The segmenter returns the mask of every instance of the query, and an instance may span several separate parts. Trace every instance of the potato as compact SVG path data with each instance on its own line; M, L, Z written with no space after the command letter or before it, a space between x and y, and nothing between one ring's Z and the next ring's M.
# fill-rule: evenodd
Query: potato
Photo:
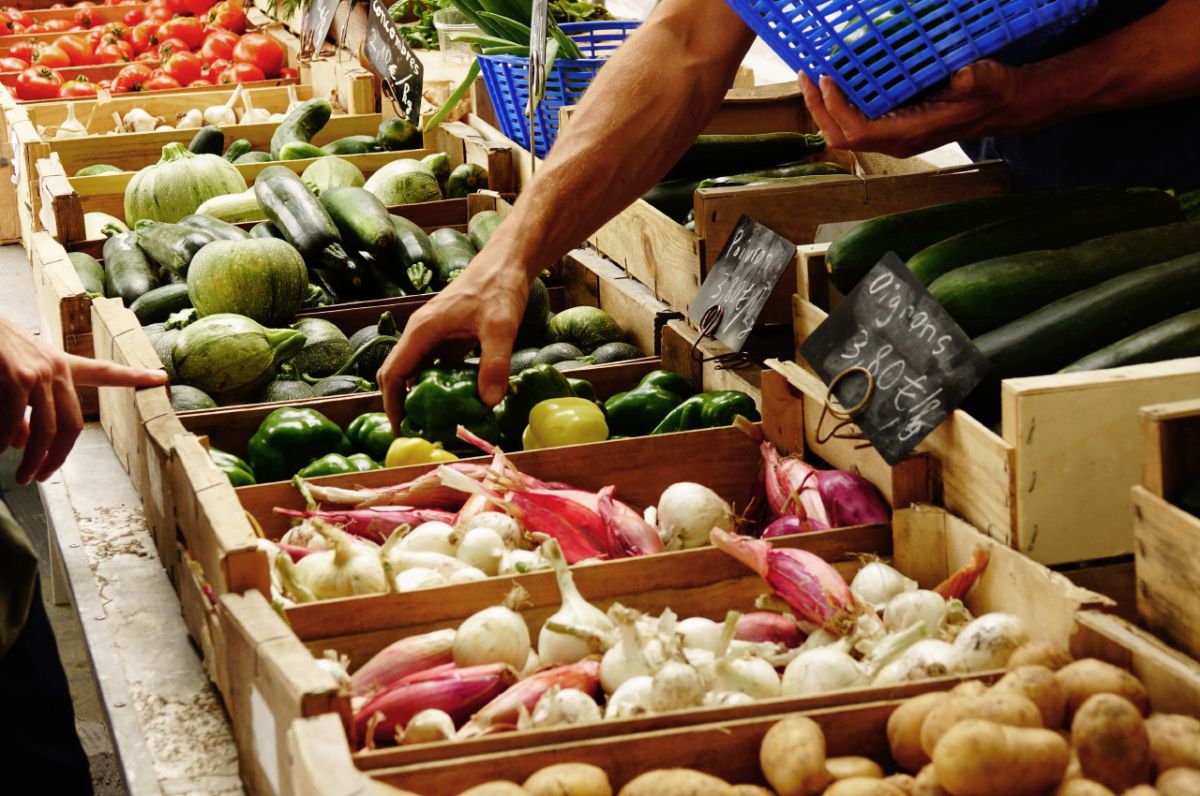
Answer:
M638 776L625 785L619 792L619 796L732 796L733 788L719 778L692 769L678 768L651 771Z
M824 796L903 796L903 792L893 785L885 782L881 778L865 777L851 777L836 782L824 791Z
M1200 792L1200 770L1189 768L1177 767L1166 770L1159 774L1155 786L1162 796L1197 796Z
M937 776L936 770L932 762L920 770L914 780L912 796L948 796L946 791L942 788Z
M1028 698L1038 707L1042 717L1042 726L1048 729L1056 729L1062 726L1065 710L1065 698L1053 671L1045 666L1031 665L1013 669L993 686L993 692L1006 691L1020 694Z
M1061 669L1072 661L1070 654L1052 643L1043 641L1030 641L1015 650L1006 667L1011 670L1030 665L1037 665L1044 666L1054 671Z
M1057 732L1040 728L1015 727L979 719L967 719L952 726L938 742L933 754L933 762L938 780L945 789L955 796L1037 796L1060 782L1068 764L1070 753L1068 744Z
M605 771L596 766L580 763L563 763L545 767L532 775L521 786L532 796L612 796L612 789Z
M882 768L870 758L855 756L832 757L826 760L826 771L836 780L855 778L867 778L882 779L884 775Z
M1145 723L1150 739L1153 760L1159 772L1178 767L1200 769L1200 719L1180 714L1153 714Z
M887 737L893 758L903 770L914 773L919 771L931 761L921 746L921 728L925 718L931 710L951 699L949 694L942 692L930 692L907 700L892 713L887 722Z
M957 696L930 711L921 726L921 747L932 760L934 750L941 737L957 722L967 719L984 719L1001 724L1020 727L1042 728L1042 717L1037 705L1026 697L1014 692L990 692L982 696Z
M820 726L810 719L800 716L793 716L779 721L768 730L763 739L760 749L760 765L765 778L780 796L804 796L821 793L832 779L826 770L825 739Z
M1091 696L1079 709L1071 724L1071 743L1079 757L1083 776L1118 792L1150 781L1153 771L1149 736L1140 712L1135 705L1117 694L1103 693Z
M1054 792L1054 796L1115 796L1111 790L1101 784L1085 779L1076 778L1064 781Z
M895 786L899 790L907 796L913 796L915 785L915 779L911 775L905 774L894 774L885 778L884 781Z
M1066 701L1066 720L1070 721L1075 713L1090 696L1099 693L1112 693L1126 698L1146 716L1149 712L1149 699L1145 688L1132 674L1116 666L1094 659L1082 659L1068 664L1055 673Z
M974 696L978 696L988 692L988 686L979 680L968 680L960 683L951 689L950 693L955 695Z
M740 784L732 786L731 796L774 796L773 792L761 786L749 784Z
M493 781L478 785L460 793L459 796L528 796L528 792L523 788L510 781Z

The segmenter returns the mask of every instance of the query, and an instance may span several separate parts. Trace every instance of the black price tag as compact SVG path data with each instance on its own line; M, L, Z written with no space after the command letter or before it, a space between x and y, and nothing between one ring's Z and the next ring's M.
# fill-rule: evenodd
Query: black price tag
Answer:
M399 107L400 111L415 125L419 124L423 82L423 64L410 50L388 13L387 8L381 0L370 0L367 37L365 47L368 61L383 83L383 90Z
M319 54L326 40L337 10L340 4L340 0L312 0L305 17L304 33L301 56L312 57Z
M689 308L689 318L699 326L703 326L703 319L713 306L721 308L720 322L712 331L712 335L735 351L740 351L755 325L773 289L786 268L793 262L796 252L795 245L747 216L743 215Z
M981 380L989 368L988 360L897 256L889 252L800 347L804 357L827 384L834 384L833 392L842 406L853 414L853 419L889 465L898 463L953 411Z

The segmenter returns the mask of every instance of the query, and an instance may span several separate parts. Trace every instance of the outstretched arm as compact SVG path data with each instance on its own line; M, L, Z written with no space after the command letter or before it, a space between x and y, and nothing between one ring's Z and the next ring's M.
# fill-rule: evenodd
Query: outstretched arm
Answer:
M831 146L881 152L903 158L947 143L989 135L1006 135L1036 131L1069 119L1117 109L1145 107L1200 94L1200 0L1169 0L1156 11L1107 36L1056 57L1015 68L987 59L957 71L947 90L925 102L899 109L872 122L852 105L832 80L823 77L819 87L803 76L801 82L806 102Z
M378 376L388 414L398 427L404 383L436 348L449 341L479 341L482 347L479 381L481 397L490 404L498 403L506 389L512 348L533 278L623 209L658 181L680 157L716 111L754 36L722 0L666 0L601 70L531 185L524 190L513 210L469 268L411 319Z

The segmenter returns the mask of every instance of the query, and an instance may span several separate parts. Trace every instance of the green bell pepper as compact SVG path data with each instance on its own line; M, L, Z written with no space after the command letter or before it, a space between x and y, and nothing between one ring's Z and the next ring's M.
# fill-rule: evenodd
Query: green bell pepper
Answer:
M248 443L247 449L249 461L257 477L264 481L276 481L290 478L297 470L329 453L350 454L350 443L339 426L321 413L309 408L284 407L275 410L268 415Z
M379 465L366 454L358 453L347 456L336 453L326 455L307 465L296 474L302 478L307 479L323 476L349 473L380 469Z
M382 412L373 412L361 415L351 422L346 431L347 437L355 450L366 454L376 461L383 461L386 457L388 449L395 438L388 416Z
M695 393L695 388L689 378L663 370L656 370L645 375L633 390L612 396L605 404L610 431L617 436L642 436L650 433L674 410Z
M592 401L598 401L597 396L593 385L588 380L567 377L567 381L575 397L583 398Z
M219 470L227 476L234 487L248 486L256 484L255 475L250 465L237 456L215 448L209 448L210 457Z
M752 398L744 392L733 390L722 390L701 393L685 400L669 413L650 433L659 434L724 426L732 424L736 416L740 415L752 421L760 421L760 415Z
M521 444L522 435L529 422L529 415L534 406L545 400L558 398L575 397L570 383L565 375L550 364L539 364L525 370L510 378L506 396L495 409L495 416L500 432L501 445L508 450L517 450Z
M402 437L419 437L432 442L439 442L447 450L469 454L474 450L456 437L457 425L462 425L476 435L491 442L497 442L500 436L493 410L483 402L478 393L477 372L471 368L455 368L434 368L422 372L408 393L405 402L405 416L400 429Z

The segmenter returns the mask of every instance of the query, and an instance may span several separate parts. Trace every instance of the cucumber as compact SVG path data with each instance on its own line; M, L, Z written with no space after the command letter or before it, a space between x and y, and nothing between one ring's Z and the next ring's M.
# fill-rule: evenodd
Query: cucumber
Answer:
M907 266L924 284L929 285L937 278L958 268L972 263L1036 250L1065 248L1103 235L1171 223L1182 219L1182 212L1176 199L1165 192L1152 189L1134 189L1055 210L1020 216L969 230L929 246L909 258Z
M409 219L392 214L391 221L396 232L396 255L402 260L402 264L406 267L417 264L422 264L431 268L435 267L436 257L432 242L428 234L424 230Z
M121 298L127 307L142 295L159 286L159 281L148 257L137 244L137 232L130 231L114 235L104 242L103 250L105 281L104 294L109 297Z
M455 168L446 180L445 189L446 198L463 198L476 191L485 190L489 187L487 170L481 166L471 163L465 163Z
M821 134L781 133L755 135L701 135L664 177L665 181L688 179L700 180L715 174L734 174L753 171L824 152L825 142Z
M448 154L444 152L438 152L425 156L420 162L428 166L438 183L440 191L445 194L447 181L452 171Z
M279 160L285 161L317 158L322 157L326 157L330 154L323 149L310 143L294 141L283 145L279 152Z
M106 164L95 164L97 165L88 166L78 170L74 175L76 177L83 177L100 175L104 174L123 173L124 170L112 165Z
M1200 221L1189 221L1157 227L1130 231L1091 240L1066 249L1035 251L971 264L955 270L936 280L929 286L930 293L971 336L977 336L1036 311L1050 302L1130 271L1200 250Z
M271 157L276 160L280 159L280 152L284 145L293 142L307 143L325 126L332 114L332 106L326 98L315 97L301 103L290 110L278 126L272 136L270 148Z
M849 173L844 167L834 163L802 161L740 174L716 177L704 181L699 187L730 187L754 184L765 181L782 180L801 177L839 175L845 175Z
M1064 373L1096 370L1182 358L1200 356L1200 310L1192 310L1148 327L1082 358L1059 371Z
M828 249L826 262L832 282L844 294L848 294L862 277L890 250L906 261L924 248L958 234L993 222L1070 206L1103 193L1115 193L1110 189L1085 189L1057 192L1046 192L1003 195L937 205L881 216L864 222L835 240Z
M379 151L380 147L376 138L368 135L353 135L334 140L320 147L324 152L331 155L347 155L362 154Z
M377 197L360 187L339 187L324 191L318 199L340 231L344 244L352 250L369 252L377 257L390 251L396 242L396 231L387 209Z
M643 195L642 199L673 220L679 223L683 223L688 214L694 207L694 194L702 181L698 179L685 179L660 182Z
M208 232L216 239L231 240L244 240L248 237L248 233L239 227L211 216L198 214L192 214L181 219L179 224Z
M272 162L273 159L270 153L259 151L250 151L239 156L233 161L235 165L242 165L251 164Z
M257 199L253 188L244 192L217 196L207 200L197 209L196 214L210 216L234 224L262 220L265 214Z
M189 264L199 250L215 240L215 236L208 231L181 224L142 220L135 227L138 243L148 256L163 269L163 278L168 274L179 276L186 275Z
M217 126L206 125L198 129L188 145L188 151L194 154L209 154L221 156L225 149L224 134Z
M173 313L192 306L186 283L164 285L148 291L132 303L130 309L142 325L164 322Z
M243 138L235 140L226 149L223 156L229 162L236 163L240 157L253 151L253 144L248 139Z
M251 238L265 239L266 238L283 239L282 233L269 222L264 221L257 224L248 232Z
M398 119L386 119L380 123L376 140L382 149L389 151L418 148L421 142L421 135L419 129L408 120Z
M68 257L86 293L91 296L104 296L104 270L100 263L94 258L82 252L70 252Z
M496 211L483 211L472 216L468 224L468 236L477 250L482 250L501 223L503 219Z
M435 257L435 270L437 279L444 284L451 281L468 266L472 258L477 254L477 250L466 235L451 228L443 228L435 231L430 237Z

